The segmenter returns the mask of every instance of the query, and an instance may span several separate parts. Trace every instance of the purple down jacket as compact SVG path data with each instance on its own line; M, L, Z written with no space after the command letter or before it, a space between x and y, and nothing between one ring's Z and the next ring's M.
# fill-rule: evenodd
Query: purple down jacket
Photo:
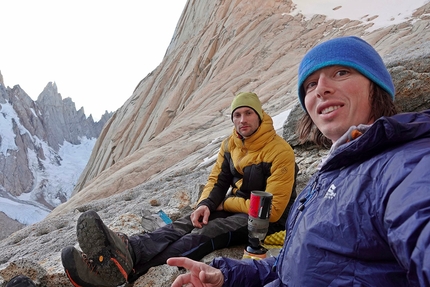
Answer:
M290 212L287 223L287 233L283 248L278 258L270 258L258 261L217 258L210 264L222 270L225 277L225 286L313 286L430 286L430 109L421 113L405 113L377 120L370 129L357 139L342 145L332 153L297 198Z

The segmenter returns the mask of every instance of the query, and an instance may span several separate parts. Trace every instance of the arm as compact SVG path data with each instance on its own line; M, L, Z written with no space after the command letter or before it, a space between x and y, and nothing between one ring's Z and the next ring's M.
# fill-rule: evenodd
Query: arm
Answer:
M430 191L430 142L426 141L421 144L415 143L410 151L402 151L402 155L398 154L397 158L409 158L407 162L400 163L395 161L388 168L385 172L388 183L386 188L387 193L381 200L381 205L386 207L383 214L383 229L386 233L389 245L398 261L403 268L408 271L408 279L412 285L423 286L427 284L430 277ZM399 173L399 166L402 173L406 173L405 178L394 180L393 175ZM410 159L413 152L417 152L415 159ZM427 150L421 154L418 150Z
M214 211L223 201L227 192L231 185L233 176L230 171L229 162L230 154L225 152L225 145L227 145L230 138L228 138L222 142L220 150L219 150L216 162L212 169L211 173L206 184L204 188L201 196L198 202L198 206L204 205L209 207L210 211Z
M210 265L183 257L177 257L166 260L168 265L187 268L189 272L178 276L171 287L179 287L188 284L192 284L192 286L212 287L231 286L245 286L249 287L256 286L262 286L272 281L277 278L276 273L271 271L275 259L273 257L262 260L238 260L221 257L215 258Z
M277 273L271 270L275 261L275 257L270 257L260 260L254 260L250 259L240 260L223 257L219 257L214 259L210 265L218 269L222 272L224 279L224 286L245 286L249 287L256 286L256 287L263 286L278 278Z
M201 262L195 261L185 257L172 257L167 260L167 264L171 266L176 266L185 268L189 270L189 272L185 274L180 275L176 278L171 287L181 287L184 285L192 284L192 286L213 287L219 287L223 286L224 277L220 270Z

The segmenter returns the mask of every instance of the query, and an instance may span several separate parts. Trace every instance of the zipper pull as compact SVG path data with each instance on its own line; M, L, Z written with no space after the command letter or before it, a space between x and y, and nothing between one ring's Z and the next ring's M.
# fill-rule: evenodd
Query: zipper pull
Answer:
M298 207L299 212L300 211L303 211L305 207L306 202L312 197L315 192L315 188L317 183L317 181L315 180L312 186L308 191L305 197L302 198L298 201L301 203Z
M299 200L300 204L297 209L300 211L303 211L305 206L304 205L307 200L307 194L306 196L302 198Z

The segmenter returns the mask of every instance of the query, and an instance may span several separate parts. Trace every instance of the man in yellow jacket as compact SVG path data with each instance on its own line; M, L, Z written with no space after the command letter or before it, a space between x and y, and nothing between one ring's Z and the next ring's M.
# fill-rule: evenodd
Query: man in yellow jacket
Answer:
M77 236L82 252L71 246L64 248L62 252L62 262L67 275L74 286L117 286L127 282L132 282L147 272L150 267L165 264L168 257L183 256L198 260L217 249L248 242L248 214L251 192L256 190L270 192L273 196L269 223L268 235L285 229L285 223L289 208L296 196L295 189L295 180L297 172L294 153L289 144L277 134L273 126L272 118L264 112L260 101L255 93L246 92L237 94L231 105L231 117L234 127L232 134L222 143L218 156L196 208L192 213L150 233L129 236L111 231L104 224L96 212L92 211L84 212L77 221Z

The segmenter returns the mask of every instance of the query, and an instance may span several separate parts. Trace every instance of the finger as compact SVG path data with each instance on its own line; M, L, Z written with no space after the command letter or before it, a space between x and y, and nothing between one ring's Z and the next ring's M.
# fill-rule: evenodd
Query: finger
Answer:
M185 257L172 257L167 260L167 264L171 266L184 267L182 268L190 269L192 268L195 262L195 261Z
M201 228L202 226L201 222L200 222L196 220L194 221L192 221L193 226L197 228Z
M183 257L172 257L166 260L168 261L166 262L168 265L173 266L183 267Z
M208 222L208 220L210 215L210 211L208 210L204 213L203 217L203 221L202 219L203 224L207 224Z
M196 221L195 218L195 216L193 215L191 215L190 218L193 225L194 226Z
M198 217L194 214L192 214L190 218L191 218L191 222L194 227L199 227L200 225L200 223L198 221L199 217Z

